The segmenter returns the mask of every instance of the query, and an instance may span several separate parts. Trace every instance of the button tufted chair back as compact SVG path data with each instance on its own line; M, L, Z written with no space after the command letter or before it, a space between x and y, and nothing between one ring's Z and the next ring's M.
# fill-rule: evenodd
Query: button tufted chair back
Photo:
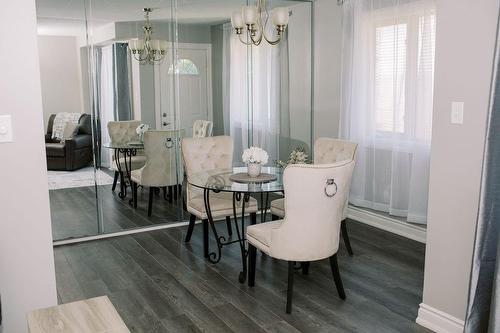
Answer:
M270 250L270 255L276 258L291 261L313 261L330 257L337 252L339 244L339 236L343 205L346 200L355 162L351 160L339 162L333 164L311 165L290 165L285 169L283 177L285 195L285 203L287 210L283 223L271 231ZM334 183L328 184L333 179ZM330 197L326 194L334 195Z
M314 164L324 164L333 163L345 160L354 160L357 148L357 144L352 142L337 139L329 138L319 138L315 141L314 148Z
M314 164L325 164L338 162L348 160L355 160L357 148L357 143L331 138L324 137L316 139L314 146ZM347 217L348 200L350 188L350 182L347 191L346 201L343 210L343 220Z
M176 143L178 139L178 131L155 131L150 130L144 133L144 149L146 157L146 164L141 170L141 185L158 187L169 186L178 184L176 173Z
M184 164L187 177L198 172L222 168L231 168L233 160L233 139L228 136L213 136L215 137L195 138L183 138L181 142L181 147ZM187 192L188 201L192 195L200 194L198 191L189 186Z
M142 123L137 120L132 120L130 121L112 121L108 122L107 126L110 139L113 144L125 144L132 141L139 141L139 136L136 132L137 127Z
M201 120L196 120L193 125L193 137L196 138L207 137L212 136L213 122L209 121Z

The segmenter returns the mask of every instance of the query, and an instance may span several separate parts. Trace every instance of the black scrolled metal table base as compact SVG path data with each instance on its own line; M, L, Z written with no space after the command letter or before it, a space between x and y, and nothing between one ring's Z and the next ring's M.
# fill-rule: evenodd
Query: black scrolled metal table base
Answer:
M210 206L210 189L204 188L204 200L207 217L217 244L216 252L209 252L207 260L212 263L218 263L221 258L221 251L224 246L230 245L235 243L239 243L241 252L242 262L242 270L239 274L239 282L243 284L246 280L247 274L247 258L248 252L245 244L246 240L244 235L245 225L245 206L250 200L250 193L233 192L233 219L236 230L237 240L228 241L224 235L219 236L216 229L213 218ZM256 213L250 213L251 223L252 225L256 223ZM237 208L239 208L239 201L241 204L241 219L239 224L238 222L238 215ZM211 189L217 194L219 191Z
M123 170L120 161L120 154L122 154L124 158L124 163L126 180L125 178L120 179L120 191L118 195L123 200L127 195L127 186L126 182L131 183L131 161L133 156L136 156L138 150L134 148L114 148L114 156L116 163L117 168L119 173L122 174ZM130 200L128 204L132 204L132 200Z

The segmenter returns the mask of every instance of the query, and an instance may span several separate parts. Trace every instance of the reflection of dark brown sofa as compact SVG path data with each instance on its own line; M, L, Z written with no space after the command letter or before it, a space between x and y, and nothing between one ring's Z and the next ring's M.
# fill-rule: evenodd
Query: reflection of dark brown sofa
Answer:
M47 130L45 137L47 164L48 170L60 170L73 171L89 165L93 161L92 152L91 118L89 114L83 114L79 121L78 133L71 139L65 140L64 143L51 139L52 134L52 130L55 114L52 114L49 119Z

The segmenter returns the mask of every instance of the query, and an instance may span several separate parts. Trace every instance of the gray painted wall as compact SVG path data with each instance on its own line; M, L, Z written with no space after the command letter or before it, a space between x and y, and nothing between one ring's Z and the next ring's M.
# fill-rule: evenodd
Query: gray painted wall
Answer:
M437 18L435 84L429 197L425 273L423 303L460 319L464 319L465 313L477 214L488 104L498 12L498 0L473 1L461 0L438 0L437 5ZM465 103L463 125L450 124L451 101L461 101Z
M317 0L315 3L315 33L314 40L315 48L314 69L315 73L314 110L314 138L323 137L331 137L335 138L339 136L340 106L341 80L341 60L342 38L342 6L337 5L337 1L325 0Z
M83 107L82 85L79 54L76 37L68 36L38 36L38 45L43 105L44 125L45 129L50 115L51 114L62 112L70 112L83 113Z
M13 59L13 52L0 52L0 99L1 103L0 114L12 114L12 119L14 143L0 143L1 160L0 167L3 188L0 192L0 204L2 215L0 222L0 293L2 298L3 326L4 333L23 333L28 332L26 317L27 312L40 308L57 305L56 287L50 218L49 198L43 129L42 93L40 79L40 70L37 44L35 2L32 0L4 1L0 13L0 37L3 43L16 52ZM11 30L15 26L15 33Z

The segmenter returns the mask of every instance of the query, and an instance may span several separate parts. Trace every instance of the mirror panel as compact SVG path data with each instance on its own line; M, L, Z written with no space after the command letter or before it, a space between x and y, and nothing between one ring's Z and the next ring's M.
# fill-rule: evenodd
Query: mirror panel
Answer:
M67 90L49 93L44 98L44 112L71 112L88 114L90 119L91 156L85 167L66 172L73 181L88 171L89 185L51 190L51 200L54 236L56 240L100 234L186 221L188 214L184 210L182 188L184 175L179 143L182 137L190 137L197 133L195 122L208 121L210 135L230 135L235 141L234 162L241 163L242 150L251 146L260 146L270 154L270 163L288 160L291 149L302 148L310 155L312 108L311 58L312 6L310 1L268 0L266 5L271 16L274 8L287 6L290 17L288 26L277 46L264 41L259 45L249 45L249 35L238 36L231 24L231 15L252 1L244 0L165 0L119 1L87 0L73 1L68 5L66 0L37 0L40 34L62 39L71 30L74 46L72 70L79 80L75 88L66 83ZM151 163L158 154L148 153L148 148L126 146L120 148L116 144L138 144L144 139L150 147L155 146L136 132L137 128L144 125L152 131L166 131L163 137L156 138L157 147L163 147L162 171L169 170L168 183L164 180L156 185L146 181ZM151 34L149 44L161 61L144 61L145 34ZM132 197L129 175L138 182L136 209ZM79 108L71 108L62 97L78 96ZM265 34L271 41L279 37L270 23ZM52 58L52 66L59 66L57 59L48 45L46 54ZM42 67L42 81L51 82ZM52 105L45 107L50 95L54 97ZM152 197L152 212L147 211ZM140 184L137 178L139 174L144 175ZM56 76L60 80L67 71ZM152 8L146 14L143 8ZM62 48L59 43L52 48Z

